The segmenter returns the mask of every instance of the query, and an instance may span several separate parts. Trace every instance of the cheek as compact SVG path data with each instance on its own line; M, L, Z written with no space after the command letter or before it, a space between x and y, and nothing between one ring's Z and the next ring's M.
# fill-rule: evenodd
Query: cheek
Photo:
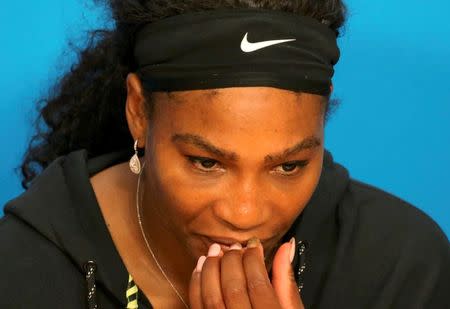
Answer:
M166 219L173 221L179 227L184 227L189 222L193 220L202 209L204 203L200 195L194 190L195 186L191 179L186 174L182 161L174 155L161 149L167 148L163 144L160 151L154 152L149 159L150 167L151 188L154 204L158 206Z
M322 169L323 155L323 150L318 151L305 170L298 181L288 182L274 186L274 190L270 192L271 200L275 210L274 217L274 221L279 220L279 223L283 225L283 230L286 231L305 208L314 192L319 181Z

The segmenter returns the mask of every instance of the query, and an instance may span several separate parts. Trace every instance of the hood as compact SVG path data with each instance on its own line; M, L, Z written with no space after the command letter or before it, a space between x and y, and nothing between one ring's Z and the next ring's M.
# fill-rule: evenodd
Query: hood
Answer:
M351 225L342 226L343 219L350 223L354 221L354 215L349 207L343 207L344 197L350 183L348 171L342 166L334 161L330 152L326 151L324 156L323 167L318 185L309 202L286 236L286 240L294 236L297 242L297 251L293 263L296 277L304 304L313 304L322 298L319 292L323 291L328 273L333 268L332 264L337 254L342 255L345 253L337 252L338 239L343 230L351 228Z
M89 289L95 287L95 283L105 289L115 298L120 306L125 306L124 294L127 284L128 273L114 245L99 207L87 207L98 202L89 180L90 176L108 167L128 160L131 155L129 151L124 151L108 154L89 160L86 151L80 150L63 157L58 158L35 179L31 187L19 197L9 202L3 212L16 216L64 252L86 277ZM349 182L348 171L340 165L333 162L332 155L326 150L324 158L323 170L317 187L311 199L286 236L290 237L295 236L298 243L298 253L294 260L294 266L297 271L297 278L305 303L311 304L322 288L330 265L335 255L339 230L339 216L346 215L339 212L339 203L345 192ZM90 308L96 308L93 303Z
M98 202L89 180L89 176L107 167L127 160L129 152L121 152L109 154L90 160L87 167L87 151L81 150L57 159L52 163L34 180L32 185L28 190L5 206L4 213L16 216L60 249L64 254L68 256L81 273L85 274L89 291L93 286L94 281L116 299L119 306L125 307L124 298L127 283L128 273L115 247L104 220L99 207L87 207ZM89 308L96 308L90 303L92 299L88 298Z

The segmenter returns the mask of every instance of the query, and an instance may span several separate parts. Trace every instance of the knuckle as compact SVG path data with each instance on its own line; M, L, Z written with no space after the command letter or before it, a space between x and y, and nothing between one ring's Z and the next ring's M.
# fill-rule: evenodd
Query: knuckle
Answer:
M291 271L290 270L288 277L291 283L294 283L296 286L296 279L294 273Z
M239 298L247 293L247 287L239 280L230 280L225 283L224 284L222 288L224 296L228 299L232 299Z
M263 278L254 278L250 280L248 280L247 286L250 293L253 293L265 290L268 288L269 288L269 283Z
M219 298L214 296L206 296L203 301L204 305L205 308L212 309L225 309L222 299Z

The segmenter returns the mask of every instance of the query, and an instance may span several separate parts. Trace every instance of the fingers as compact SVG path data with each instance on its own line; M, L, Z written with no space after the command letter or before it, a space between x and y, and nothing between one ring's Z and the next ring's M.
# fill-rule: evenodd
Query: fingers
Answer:
M197 265L192 274L190 283L189 292L190 308L193 309L203 309L202 299L201 292L201 271L206 258L207 257L203 256L198 259Z
M203 269L201 273L201 294L203 306L205 308L221 308L225 309L225 305L223 300L221 287L220 280L220 257L208 257L204 264Z
M202 303L204 308L215 308L219 309L221 308L225 309L225 304L222 295L221 278L221 274L220 267L222 251L220 245L215 244L210 247L207 258L203 266L201 273L201 291Z
M242 263L242 246L231 246L235 249L223 253L220 249L213 245L209 250L207 258L201 257L195 270L191 278L190 291L190 301L192 309L224 308L231 309L252 309L247 293L246 281Z
M189 293L191 308L196 309L222 308L233 309L279 308L288 309L304 309L297 287L291 265L292 258L295 251L295 239L290 243L283 244L278 250L274 258L272 270L272 283L269 278L264 260L264 253L261 243L256 239L252 239L243 250L241 246L223 253L218 245L212 245L208 253L208 257L201 257L191 279L191 283Z
M262 247L258 239L253 239L248 242L247 248L243 254L243 263L244 271L247 281L247 291L251 302L252 308L280 308L280 305L270 282L264 262L264 256L262 251Z
M238 248L235 250L231 250L225 253L221 262L221 282L224 301L227 309L250 309L251 306L247 291L246 279L242 262L242 251Z
M304 308L295 279L291 264L295 250L295 240L293 237L290 242L282 245L278 250L273 260L272 273L272 285L283 309L298 309Z

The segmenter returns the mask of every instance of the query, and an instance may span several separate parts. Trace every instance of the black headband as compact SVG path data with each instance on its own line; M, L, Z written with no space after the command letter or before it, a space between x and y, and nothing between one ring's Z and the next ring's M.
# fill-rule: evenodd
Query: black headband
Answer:
M137 34L134 56L145 88L152 91L166 91L189 90L247 86L266 86L329 96L333 68L339 58L339 50L336 40L336 33L326 25L312 18L279 11L252 9L225 9L178 15L145 25Z

